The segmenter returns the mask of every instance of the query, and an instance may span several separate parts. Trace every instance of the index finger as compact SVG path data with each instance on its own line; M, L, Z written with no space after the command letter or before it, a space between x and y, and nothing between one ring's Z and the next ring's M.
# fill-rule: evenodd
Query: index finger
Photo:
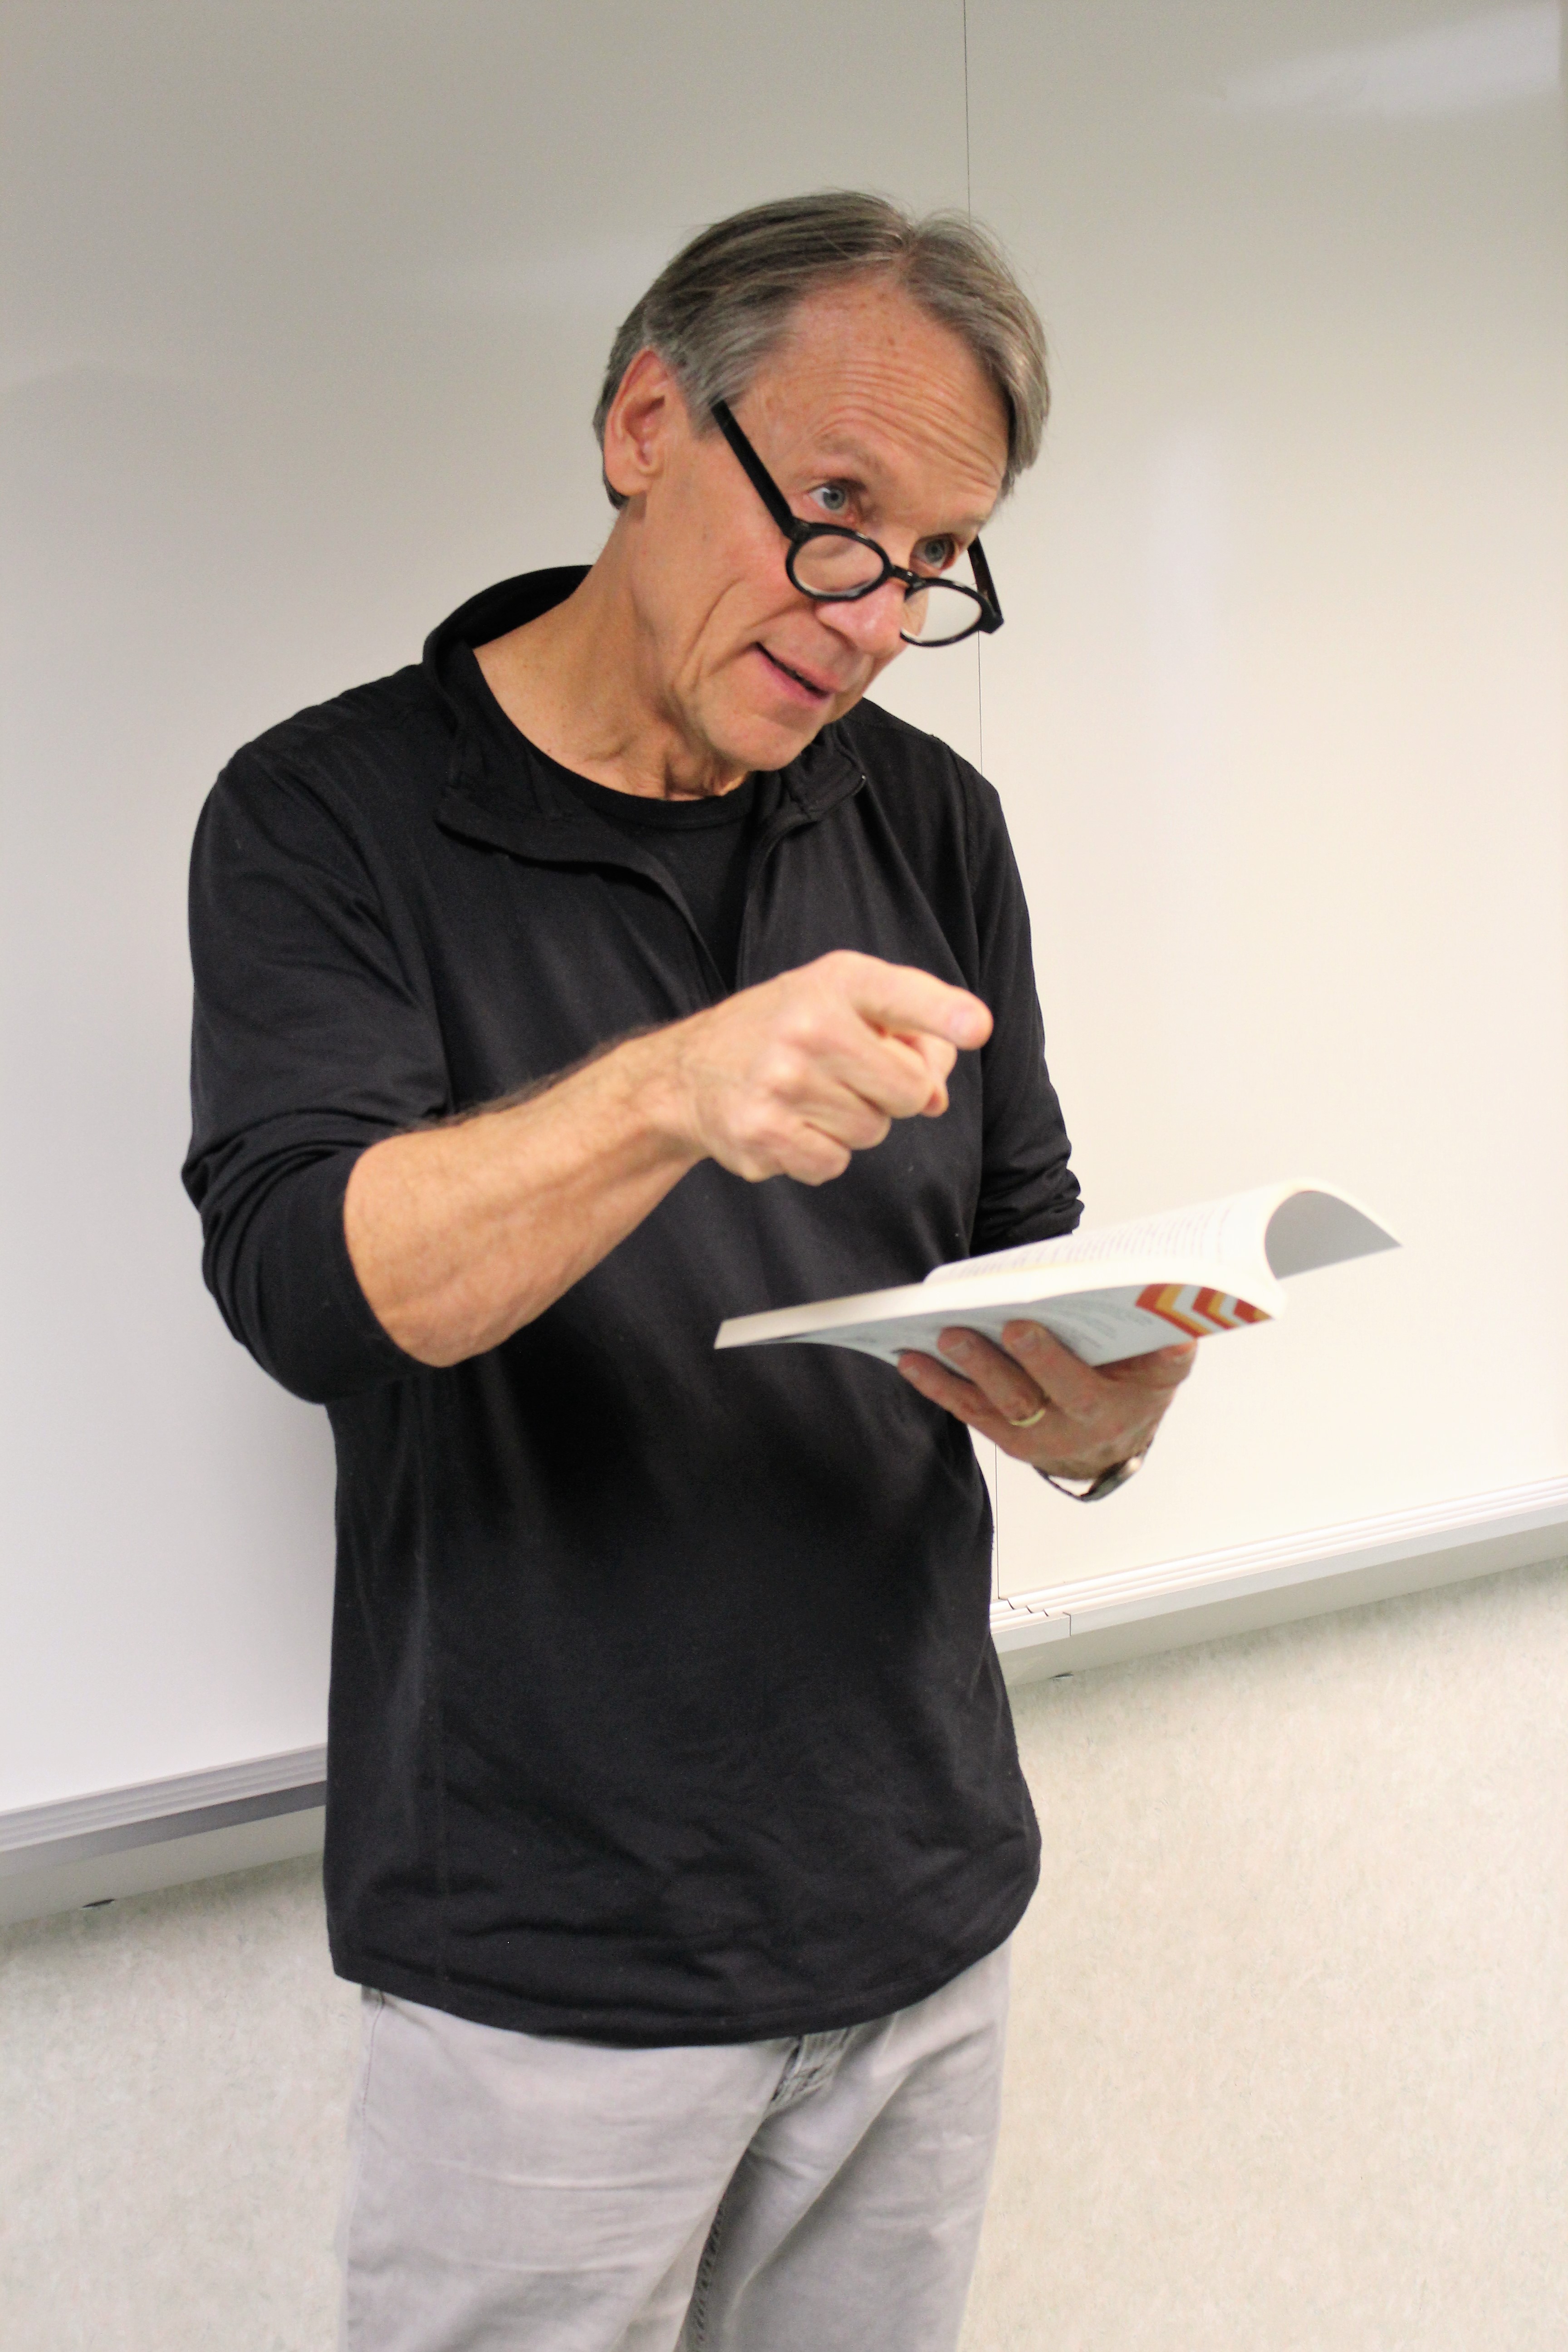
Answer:
M870 956L852 955L846 992L854 1009L876 1026L897 1034L918 1033L932 1035L960 1048L973 1049L984 1044L993 1028L992 1013L979 998L917 968L892 964Z

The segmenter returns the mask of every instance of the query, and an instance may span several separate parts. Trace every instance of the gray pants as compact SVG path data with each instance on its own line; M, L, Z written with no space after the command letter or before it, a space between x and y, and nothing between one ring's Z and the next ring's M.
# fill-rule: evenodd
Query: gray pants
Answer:
M624 2050L480 2026L416 2004L368 1991L339 2245L344 2270L342 2352L952 2352L958 2336L993 2161L1007 1993L1005 1946L925 2000L869 2024L806 2037L734 2045Z

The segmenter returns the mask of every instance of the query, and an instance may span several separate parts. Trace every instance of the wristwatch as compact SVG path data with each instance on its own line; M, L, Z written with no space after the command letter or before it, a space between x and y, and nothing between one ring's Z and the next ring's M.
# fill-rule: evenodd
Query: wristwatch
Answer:
M1070 1499L1083 1503L1103 1499L1125 1484L1143 1465L1152 1442L1152 1439L1139 1450L1120 1463L1109 1467L1086 1484L1070 1483L1042 1470L1038 1473L1046 1482Z

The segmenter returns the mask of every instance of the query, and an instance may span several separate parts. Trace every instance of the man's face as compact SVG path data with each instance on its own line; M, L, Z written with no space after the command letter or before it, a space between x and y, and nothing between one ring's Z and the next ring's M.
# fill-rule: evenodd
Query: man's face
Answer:
M697 433L662 362L647 353L629 373L606 443L606 470L634 501L624 517L648 693L693 752L729 774L786 766L826 723L848 710L902 647L903 589L894 581L857 603L813 604L792 586L784 568L787 543L719 433ZM797 516L847 525L877 540L896 565L929 570L974 538L997 500L1008 453L1005 406L965 345L885 279L865 278L809 299L734 409L742 426Z

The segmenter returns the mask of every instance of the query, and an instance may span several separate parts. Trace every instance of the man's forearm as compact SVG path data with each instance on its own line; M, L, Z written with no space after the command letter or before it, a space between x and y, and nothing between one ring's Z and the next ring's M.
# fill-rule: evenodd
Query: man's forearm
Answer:
M388 1139L365 1151L352 1172L344 1206L345 1235L356 1276L377 1320L405 1352L431 1366L448 1366L496 1345L544 1311L634 1229L701 1155L667 1118L668 1031L629 1040L528 1099L440 1128Z
M378 1321L408 1354L433 1366L448 1366L498 1344L546 1309L641 1222L689 1169L707 1157L751 1182L782 1174L816 1185L840 1175L854 1151L879 1144L895 1118L941 1115L948 1106L945 1081L958 1047L982 1045L992 1023L984 1003L927 973L842 950L733 995L684 1020L630 1039L528 1100L439 1129L387 1139L364 1152L350 1177L344 1226L354 1271Z

